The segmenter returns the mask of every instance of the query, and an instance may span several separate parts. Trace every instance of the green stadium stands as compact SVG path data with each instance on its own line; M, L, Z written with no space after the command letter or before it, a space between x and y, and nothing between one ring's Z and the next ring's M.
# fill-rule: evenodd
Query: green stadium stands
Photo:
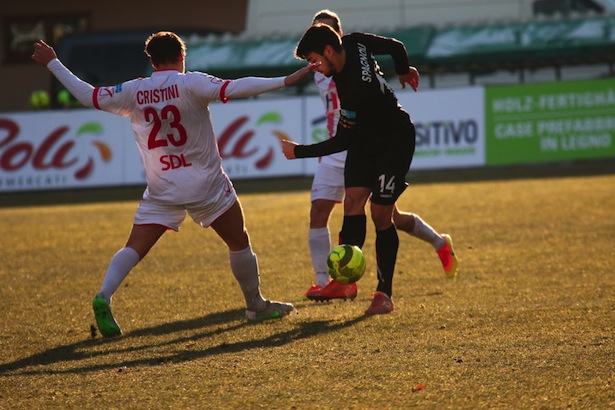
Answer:
M485 71L497 69L532 68L581 64L606 63L613 64L615 60L615 16L575 19L557 19L519 23L505 23L458 27L436 28L432 26L418 26L379 34L397 38L406 44L411 63L416 66L440 72L475 71ZM248 75L282 75L301 66L302 62L294 59L293 52L299 37L279 38L247 39L243 35L223 40L200 39L196 38L188 39L187 69L204 71L226 78L232 78ZM391 67L390 59L378 59L385 71Z

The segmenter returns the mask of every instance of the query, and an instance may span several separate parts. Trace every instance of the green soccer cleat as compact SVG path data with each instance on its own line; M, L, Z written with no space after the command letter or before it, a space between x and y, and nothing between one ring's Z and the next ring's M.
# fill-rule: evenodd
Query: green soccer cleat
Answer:
M274 301L266 301L267 305L264 309L258 312L251 310L246 310L246 318L248 321L255 322L271 319L275 319L280 318L287 315L296 310L292 304Z
M105 337L114 337L119 336L123 333L114 318L109 304L104 297L97 295L93 300L92 305L99 332Z

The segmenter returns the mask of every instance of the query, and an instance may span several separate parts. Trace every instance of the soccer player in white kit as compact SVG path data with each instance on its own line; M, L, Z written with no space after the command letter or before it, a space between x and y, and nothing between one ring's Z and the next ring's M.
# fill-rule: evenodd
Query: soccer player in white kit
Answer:
M320 301L335 299L354 299L357 294L357 284L342 284L331 280L327 271L326 260L331 248L331 242L328 222L335 204L343 201L345 191L344 182L344 169L347 151L337 153L321 157L313 179L311 194L309 245L315 276L315 282L304 295L309 299ZM447 234L439 234L416 214L401 212L396 207L393 216L397 228L432 245L440 258L446 275L452 278L456 275L458 264L454 251L451 237ZM334 136L338 124L340 105L335 84L331 77L327 77L319 72L314 72L314 80L325 106L327 129L330 137ZM314 15L312 24L320 23L330 25L341 37L343 34L340 19L336 13L325 8Z
M93 301L93 308L99 330L103 336L119 336L122 332L113 315L110 307L112 296L133 267L143 258L168 228L177 231L187 215L203 227L211 226L228 246L231 269L243 292L247 307L246 316L249 321L283 317L295 310L292 304L266 300L261 293L257 258L252 250L241 206L235 191L222 166L208 106L212 102L252 96L294 84L312 69L309 65L286 77L270 78L249 77L236 80L223 80L200 72L185 72L186 47L181 38L172 32L159 32L150 36L145 43L145 50L155 70L149 78L137 79L110 87L94 87L75 76L58 60L55 51L42 40L34 45L33 60L47 67L60 82L84 105L130 118L135 138L146 173L147 187L135 215L133 226L126 244L112 258L100 289Z

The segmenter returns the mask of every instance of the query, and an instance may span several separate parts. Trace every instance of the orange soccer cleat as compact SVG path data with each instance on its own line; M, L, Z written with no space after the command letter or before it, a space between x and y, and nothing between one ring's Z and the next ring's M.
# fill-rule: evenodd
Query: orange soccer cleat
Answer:
M380 314L386 314L392 312L394 309L394 305L392 299L383 292L377 291L372 296L372 301L370 307L365 311L365 315L368 316Z
M452 240L451 236L447 234L440 235L446 240L446 244L444 246L437 250L438 255L442 263L443 268L448 278L453 278L457 275L458 265L458 259L455 254Z
M348 299L353 300L357 295L357 287L356 283L346 284L342 284L332 280L330 280L324 288L322 288L316 285L312 285L305 295L309 300L318 301L328 301L334 299Z

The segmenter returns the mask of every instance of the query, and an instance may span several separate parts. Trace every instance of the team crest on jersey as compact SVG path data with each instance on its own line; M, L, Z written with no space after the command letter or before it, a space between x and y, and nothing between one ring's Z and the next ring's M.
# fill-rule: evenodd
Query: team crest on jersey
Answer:
M100 96L104 96L113 97L114 91L112 88L106 87L104 87L99 89L99 94Z

